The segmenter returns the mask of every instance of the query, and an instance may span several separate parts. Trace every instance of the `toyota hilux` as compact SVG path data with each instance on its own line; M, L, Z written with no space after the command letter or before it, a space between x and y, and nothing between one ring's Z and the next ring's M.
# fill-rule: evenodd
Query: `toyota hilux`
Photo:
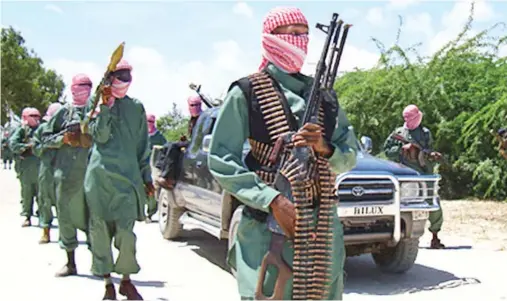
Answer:
M418 253L419 238L424 234L426 221L430 212L439 209L438 183L440 179L440 175L421 175L416 171L403 165L375 157L370 154L372 147L371 139L364 136L358 142L357 165L351 170L336 177L336 192L339 198L338 214L342 222L347 256L354 256L371 253L375 263L384 272L403 273L413 266ZM195 125L190 143L186 149L183 157L181 174L174 189L161 191L158 198L159 226L162 236L167 239L175 239L182 233L184 224L203 230L219 239L228 239L231 246L242 214L243 204L232 195L222 189L218 182L214 179L207 166L207 158L214 125L219 108L213 108L203 112ZM152 155L152 168L154 158L159 150L155 149ZM248 153L249 145L245 142L244 154Z

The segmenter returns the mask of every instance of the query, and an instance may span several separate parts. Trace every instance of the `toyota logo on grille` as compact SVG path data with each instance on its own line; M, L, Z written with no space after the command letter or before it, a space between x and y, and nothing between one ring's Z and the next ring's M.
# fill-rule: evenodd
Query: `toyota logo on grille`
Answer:
M352 195L356 197L361 197L365 192L364 188L360 186L356 186L352 188Z

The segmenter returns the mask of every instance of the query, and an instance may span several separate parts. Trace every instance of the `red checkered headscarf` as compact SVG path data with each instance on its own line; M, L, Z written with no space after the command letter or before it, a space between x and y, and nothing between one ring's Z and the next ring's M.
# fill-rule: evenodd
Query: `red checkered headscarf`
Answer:
M288 73L298 73L301 69L306 58L309 39L307 35L281 34L272 34L273 30L281 26L300 24L308 25L307 19L298 8L288 7L278 7L271 10L264 19L263 26L262 42L263 52L263 58L259 70L263 69L269 62L274 64Z

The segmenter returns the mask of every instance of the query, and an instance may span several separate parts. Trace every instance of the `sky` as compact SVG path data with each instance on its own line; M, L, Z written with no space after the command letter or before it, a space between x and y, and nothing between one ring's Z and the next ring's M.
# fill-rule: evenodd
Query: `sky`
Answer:
M143 102L147 112L160 116L171 110L173 101L187 115L186 98L194 93L187 87L191 81L202 85L202 91L215 98L223 97L232 81L256 71L261 59L260 39L263 19L269 10L277 6L297 6L304 12L310 24L310 46L303 73L312 74L319 57L325 34L314 27L316 23L328 23L333 12L339 13L344 22L352 24L339 69L344 72L359 68L372 68L376 63L380 53L371 37L390 47L395 41L399 25L399 15L404 20L399 43L406 47L420 43L419 53L426 55L433 53L448 41L456 37L469 15L470 1L438 1L392 0L388 1L166 1L1 1L1 27L11 26L22 33L28 47L33 49L43 60L46 67L54 69L63 76L66 86L65 95L71 100L69 88L72 77L78 73L87 73L96 84L103 74L113 51L121 42L126 41L124 58L131 62L133 80L128 95ZM474 33L489 27L500 21L507 21L507 1L477 1L475 5ZM507 47L500 52L507 56Z

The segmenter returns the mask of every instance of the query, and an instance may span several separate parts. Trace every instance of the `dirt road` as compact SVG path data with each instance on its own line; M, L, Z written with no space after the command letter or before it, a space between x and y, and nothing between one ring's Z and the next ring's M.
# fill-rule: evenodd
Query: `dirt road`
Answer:
M452 298L463 300L507 300L507 289L505 273L507 269L507 252L490 250L486 247L476 247L466 240L450 237L444 237L451 248L447 250L427 250L429 238L424 236L416 266L405 275L385 275L378 272L369 256L364 256L348 259L346 265L347 274L345 300L448 300ZM52 231L52 243L45 245L37 245L41 230L35 227L21 229L19 184L13 171L0 170L0 227L2 235L0 280L3 299L62 300L101 300L103 293L103 282L90 274L91 256L84 243L77 249L78 276L58 280L52 275L65 263L65 255L56 242L58 235L57 226ZM138 258L142 269L140 274L131 276L145 300L169 300L174 301L197 300L238 300L235 281L225 266L226 241L219 241L199 230L189 230L180 242L170 242L161 238L156 223L150 224L139 223L135 226L138 237ZM84 235L80 234L80 240L84 242ZM33 223L37 224L37 219L33 218Z

